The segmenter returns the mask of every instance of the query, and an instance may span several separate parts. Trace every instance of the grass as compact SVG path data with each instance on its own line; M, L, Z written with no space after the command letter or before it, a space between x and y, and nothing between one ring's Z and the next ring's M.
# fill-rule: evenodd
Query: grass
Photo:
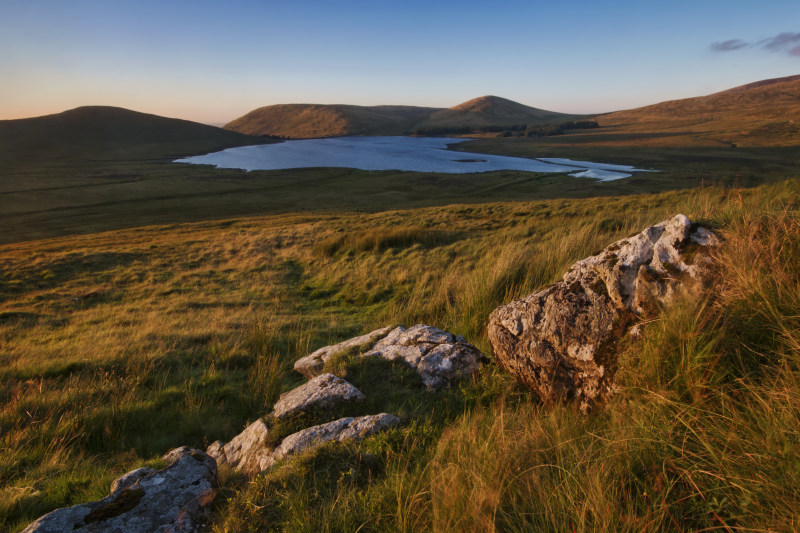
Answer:
M216 530L502 530L637 530L725 528L791 529L796 522L797 404L798 189L795 181L752 189L709 188L617 197L482 203L378 212L283 215L138 228L2 245L0 258L0 528L15 531L51 509L105 496L113 478L135 467L157 463L159 456L176 445L203 447L217 439L227 440L269 409L279 393L303 382L290 368L294 360L316 348L388 324L424 322L463 335L487 354L486 319L493 307L557 279L573 261L679 211L720 228L728 241L716 297L645 325L645 341L625 347L624 389L606 412L585 419L567 407L546 410L492 365L473 381L439 393L423 391L413 373L391 370L379 362L347 359L336 366L368 394L367 403L349 405L334 413L312 413L288 422L281 432L332 417L387 411L402 415L403 426L358 445L332 445L250 482L223 472Z

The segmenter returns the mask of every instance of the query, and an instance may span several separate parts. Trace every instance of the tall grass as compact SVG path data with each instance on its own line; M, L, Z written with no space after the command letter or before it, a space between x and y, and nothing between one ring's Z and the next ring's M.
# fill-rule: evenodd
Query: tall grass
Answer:
M279 394L303 381L289 368L296 359L319 347L388 324L424 322L459 333L488 353L485 323L491 309L558 279L570 263L679 211L718 227L726 239L713 299L687 303L644 327L645 340L623 346L622 390L606 412L586 418L565 407L546 411L491 364L475 381L440 393L423 393L403 374L366 366L345 369L370 394L364 409L389 409L404 416L404 426L357 446L332 447L244 487L220 500L218 528L274 527L297 530L651 530L719 528L791 529L796 522L797 440L798 266L797 185L790 183L750 190L709 189L615 198L502 203L322 217L290 216L150 228L2 246L0 266L0 530L18 530L47 510L104 496L113 477L156 459L171 447L231 439L250 421L266 413ZM339 242L328 251L320 243Z
M473 409L443 435L428 473L432 530L529 531L695 531L700 530L791 531L800 526L800 498L795 490L800 480L800 349L800 269L800 217L795 196L782 205L763 206L744 203L722 228L727 243L718 255L720 274L713 295L707 300L682 304L646 326L643 342L630 342L622 354L624 372L618 376L623 388L607 411L584 419L568 408L543 409L531 404L509 406L502 401L490 409Z

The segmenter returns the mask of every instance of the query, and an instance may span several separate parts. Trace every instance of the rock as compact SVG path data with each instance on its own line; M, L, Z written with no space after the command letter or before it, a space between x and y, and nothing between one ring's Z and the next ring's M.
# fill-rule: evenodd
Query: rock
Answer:
M274 450L266 440L267 432L266 424L260 420L252 424L243 432L225 446L219 440L209 447L208 454L218 459L220 466L225 465L252 476L271 468L277 461L285 457L297 454L308 449L331 441L360 440L368 436L395 426L400 422L399 418L391 414L384 413L377 415L371 415L354 418L348 417L302 430L286 437Z
M387 430L400 424L400 420L397 416L386 413L371 415L354 418L348 417L324 424L311 427L287 436L275 450L271 456L276 461L289 456L298 454L308 449L330 442L342 442L348 440L358 441L376 433Z
M279 400L274 405L272 415L279 419L284 418L296 412L305 411L315 408L330 407L338 403L347 401L364 400L364 394L347 381L327 372L318 376L304 384L280 396Z
M325 362L331 357L335 355L358 347L364 345L371 345L391 331L393 327L389 326L342 342L335 345L323 347L295 362L294 369L301 374L308 378L312 378L322 372Z
M706 283L711 271L708 248L721 242L710 230L692 225L686 216L679 216L646 229L640 233L612 244L599 253L575 263L558 283L496 309L490 315L488 331L497 363L535 391L545 400L576 400L584 411L613 392L614 344L635 318L653 315L670 303L679 295L700 290Z
M270 457L271 450L267 445L268 427L264 420L260 419L252 423L241 433L235 437L228 443L224 444L220 441L216 441L209 446L206 453L215 459L220 467L228 467L249 474L257 473L262 471L273 463Z
M357 345L363 348L358 356L367 357L381 357L390 361L401 360L418 372L429 389L439 389L458 379L471 375L487 360L483 354L463 338L430 326L419 324L407 329L402 327L381 329L336 345L322 348L296 362L294 368L305 375L313 368L321 367L324 363L312 362L322 360L315 354L324 354L325 359Z
M217 482L217 470L215 461L203 452L186 447L181 447L171 451L162 458L171 464L162 470L140 469L127 473L113 482L111 495L101 500L56 510L40 518L26 528L23 533L104 532L146 533L151 532L192 532L204 529L215 493L214 488Z
M477 370L486 358L477 348L467 343L464 338L427 325L419 324L407 329L401 327L395 328L385 338L378 341L372 349L364 354L365 357L378 356L391 361L400 359L419 373L428 389L439 389L458 379L468 376Z

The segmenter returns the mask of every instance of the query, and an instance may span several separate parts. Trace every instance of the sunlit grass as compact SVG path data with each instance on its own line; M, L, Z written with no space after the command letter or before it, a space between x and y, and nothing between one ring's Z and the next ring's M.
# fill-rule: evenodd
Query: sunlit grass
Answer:
M369 408L392 408L404 417L404 426L357 446L333 446L248 484L226 477L216 527L234 530L274 526L293 530L420 529L451 530L665 530L722 527L792 529L797 450L798 240L796 183L740 191L714 188L617 198L496 203L359 214L269 217L135 229L3 246L0 258L0 529L17 530L48 510L104 496L113 477L154 460L175 445L202 447L217 439L228 440L252 420L265 414L280 393L303 381L290 369L294 360L316 348L384 325L426 323L464 335L487 354L486 320L493 307L557 280L572 262L680 211L720 228L727 242L713 299L686 305L645 327L645 341L625 347L624 388L606 413L585 418L568 408L545 410L492 365L473 382L441 393L413 394L378 377L386 369L344 365L349 376L368 388L376 380Z

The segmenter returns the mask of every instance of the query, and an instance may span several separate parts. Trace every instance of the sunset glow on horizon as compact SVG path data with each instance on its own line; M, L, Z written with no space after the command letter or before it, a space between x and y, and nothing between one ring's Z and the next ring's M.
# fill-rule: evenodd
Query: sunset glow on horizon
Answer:
M251 1L74 1L34 0L5 3L0 9L0 120L56 113L82 105L113 105L143 112L210 123L225 123L257 107L282 103L392 104L449 107L478 96L493 94L535 107L567 113L599 113L711 93L754 81L800 73L800 26L800 1L770 0L760 3L712 0L701 2L683 0L657 4L629 1L605 3L578 1L562 5L538 1L510 1L489 7L484 2L384 2L346 1L328 4L306 1L286 3Z

